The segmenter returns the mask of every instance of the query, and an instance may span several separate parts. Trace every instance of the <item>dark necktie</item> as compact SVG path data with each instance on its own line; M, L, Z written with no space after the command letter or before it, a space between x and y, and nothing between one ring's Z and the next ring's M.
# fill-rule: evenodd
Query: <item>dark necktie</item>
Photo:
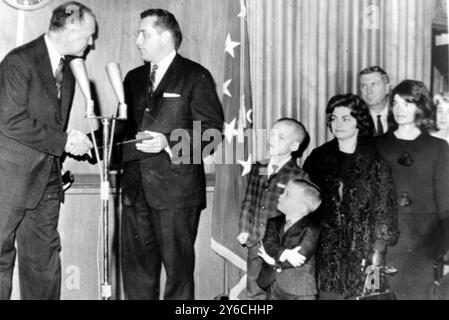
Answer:
M384 134L384 130L381 119L381 115L377 115L377 135L379 136Z
M61 96L61 91L63 79L64 60L61 56L61 58L59 62L59 64L56 70L55 71L55 79L57 90L58 97L60 100Z
M149 93L150 97L151 97L155 89L155 86L156 72L158 68L159 67L155 64L153 64L151 69L150 76L150 82Z

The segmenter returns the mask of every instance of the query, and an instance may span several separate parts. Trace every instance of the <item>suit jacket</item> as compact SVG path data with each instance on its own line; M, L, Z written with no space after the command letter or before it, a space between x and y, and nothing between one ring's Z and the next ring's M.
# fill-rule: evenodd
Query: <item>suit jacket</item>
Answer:
M258 162L252 166L243 202L239 223L239 232L249 232L249 237L245 246L251 247L258 243L264 236L267 220L280 214L277 210L277 204L279 196L285 189L281 186L287 184L289 180L295 178L308 180L308 176L296 163L293 159L288 162L275 174L268 177L267 172L267 168L269 160L268 159L262 162Z
M136 133L147 130L161 133L165 135L175 158L171 159L166 151L155 154L148 154L137 151L135 144L129 144L123 150L124 171L123 182L123 199L125 206L134 203L137 187L141 183L147 196L148 204L155 209L173 209L205 205L205 177L202 159L202 151L208 142L201 142L202 133L209 129L216 129L220 141L224 118L222 109L211 74L204 67L177 54L156 89L150 97L148 93L150 82L150 63L128 72L124 82L125 96L128 107L129 118L124 129L125 133L124 138L129 139L135 138Z
M61 93L61 103L58 98L56 85L47 48L43 36L35 40L15 49L8 54L0 64L0 177L0 200L13 206L32 208L37 206L43 195L54 161L60 166L59 159L63 154L67 138L65 130L70 107L73 100L75 81L67 61L65 65Z
M276 281L279 287L286 293L299 296L308 295L313 295L317 293L315 274L315 261L314 254L318 246L319 237L320 231L308 217L303 217L284 232L284 227L286 222L285 215L281 215L268 220L266 232L263 241L266 252L276 260L275 266L271 266L264 262L257 281L258 285L263 288L267 288ZM298 252L306 257L306 263L300 267L296 268L291 265L288 261L280 262L279 259L282 253L286 249L292 249L298 246L302 246Z

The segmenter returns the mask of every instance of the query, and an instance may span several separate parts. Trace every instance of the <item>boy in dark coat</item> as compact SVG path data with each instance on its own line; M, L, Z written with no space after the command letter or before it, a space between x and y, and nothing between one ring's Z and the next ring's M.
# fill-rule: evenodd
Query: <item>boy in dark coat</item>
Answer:
M259 250L259 255L265 260L257 282L260 287L268 290L268 300L314 300L317 293L315 274L315 264L314 253L318 245L319 235L319 230L310 219L308 215L316 210L321 202L320 192L316 186L306 180L294 179L288 183L284 192L279 198L277 209L284 214L268 220L266 232L263 241L263 245Z

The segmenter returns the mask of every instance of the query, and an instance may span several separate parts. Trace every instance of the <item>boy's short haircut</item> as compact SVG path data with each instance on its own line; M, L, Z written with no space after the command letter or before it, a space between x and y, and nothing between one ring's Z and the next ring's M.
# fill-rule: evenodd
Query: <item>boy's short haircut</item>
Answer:
M304 197L303 201L305 201L309 212L313 212L317 210L320 205L322 201L321 197L321 193L319 187L312 183L306 180L300 179L294 179L293 178L292 183L297 186L301 189L301 193Z
M282 123L283 123L293 128L294 130L295 137L296 141L300 143L301 144L304 140L307 134L307 132L305 128L302 123L295 119L286 117L284 118L279 119L273 124Z

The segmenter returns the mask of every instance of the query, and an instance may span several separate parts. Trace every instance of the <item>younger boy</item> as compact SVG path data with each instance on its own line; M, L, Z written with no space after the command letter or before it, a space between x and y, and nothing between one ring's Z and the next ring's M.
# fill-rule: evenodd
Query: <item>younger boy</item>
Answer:
M305 180L294 179L289 182L283 194L279 197L278 210L285 214L268 220L267 227L263 240L263 244L259 250L259 254L265 261L257 282L261 288L268 289L268 300L314 300L317 293L315 274L315 266L314 253L318 245L319 230L307 216L318 208L321 203L320 193L316 186Z
M259 243L264 235L267 220L278 215L277 204L278 199L288 181L294 178L303 179L308 179L307 175L296 163L295 159L292 159L291 153L297 152L307 135L307 133L303 125L295 119L283 118L275 122L270 132L269 143L269 159L259 162L252 166L242 206L239 224L239 234L237 238L240 244L248 248L247 267L247 284L246 299L255 300L265 300L267 296L265 291L257 285L257 278L260 272L263 260L258 255Z

